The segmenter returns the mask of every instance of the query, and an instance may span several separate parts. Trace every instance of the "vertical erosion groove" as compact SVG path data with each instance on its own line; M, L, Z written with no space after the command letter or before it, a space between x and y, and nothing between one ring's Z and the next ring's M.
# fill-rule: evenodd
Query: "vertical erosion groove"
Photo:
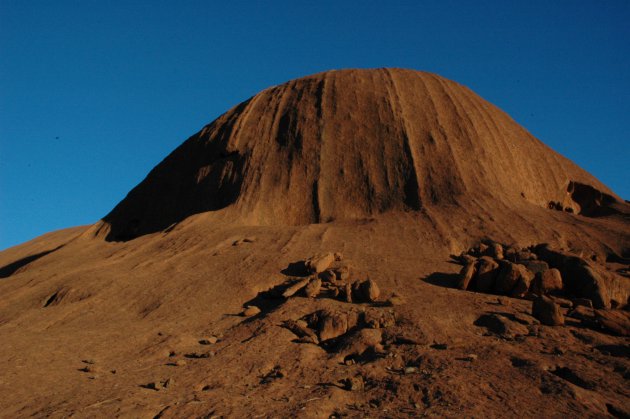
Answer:
M391 71L388 68L386 71L394 94L388 90L390 96L389 101L392 112L395 118L397 113L394 109L394 104L399 109L400 115L399 120L401 125L402 131L404 152L408 161L410 168L409 173L405 175L404 194L404 204L409 208L415 210L419 210L422 205L419 192L419 180L416 165L416 161L410 140L407 124L405 109L399 96L397 86Z

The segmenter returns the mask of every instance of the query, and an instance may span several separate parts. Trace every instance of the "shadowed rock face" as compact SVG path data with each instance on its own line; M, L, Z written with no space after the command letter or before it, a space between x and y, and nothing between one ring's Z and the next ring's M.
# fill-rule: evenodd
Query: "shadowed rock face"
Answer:
M415 211L436 206L453 205L465 206L479 199L501 202L504 207L514 208L526 201L545 208L551 202L567 202L571 194L589 202L596 196L606 196L606 203L619 200L604 185L566 159L546 147L504 113L463 86L432 74L400 69L331 71L295 80L267 89L232 109L191 137L165 159L104 218L107 240L127 240L144 234L163 230L191 215L207 211L224 211L228 220L257 225L296 225L362 218L396 210ZM590 206L580 202L584 213L593 212Z

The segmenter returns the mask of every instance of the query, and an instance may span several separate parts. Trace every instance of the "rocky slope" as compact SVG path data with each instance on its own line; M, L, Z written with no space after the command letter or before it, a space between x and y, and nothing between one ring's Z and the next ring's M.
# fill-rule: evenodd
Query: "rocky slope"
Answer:
M177 148L109 214L93 225L53 232L0 254L0 417L402 417L426 415L449 416L628 416L630 370L627 301L630 230L628 205L596 179L531 136L504 113L459 84L431 74L396 69L332 71L296 80L264 91L227 112Z

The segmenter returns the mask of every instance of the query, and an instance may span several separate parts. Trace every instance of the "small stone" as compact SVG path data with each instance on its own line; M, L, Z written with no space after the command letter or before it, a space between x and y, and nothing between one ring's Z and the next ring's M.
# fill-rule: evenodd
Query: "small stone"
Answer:
M257 315L257 314L261 313L261 309L256 306L250 305L252 306L247 306L243 312L242 311L242 316L247 317L249 317Z
M185 366L187 364L185 360L181 359L180 359L176 361L175 361L174 365L177 366Z
M164 381L163 380L162 387L166 389L167 389L173 386L174 382L175 381L171 378L169 378Z
M489 256L497 260L500 260L504 258L503 250L503 246L501 244L494 242L492 242L488 247L488 248L485 253Z
M313 298L317 296L320 292L322 283L321 279L317 278L315 278L308 283L304 289L305 295L308 298Z
M162 383L160 382L151 382L147 384L143 387L157 391L159 391L161 388L162 390Z
M200 344L205 345L210 345L215 344L218 340L219 339L215 336L209 336L211 337L204 338L200 340L199 341Z
M544 296L539 296L533 301L532 310L532 315L536 318L543 324L549 326L558 326L564 324L564 317L559 307L551 298Z
M511 300L508 298L497 298L497 303L500 305L507 306L511 306Z
M564 308L571 309L573 306L573 302L570 300L563 298L555 296L552 296L553 301L561 307Z
M387 304L390 306L396 306L401 305L405 303L405 300L400 296L399 295L394 293L387 301Z
M337 261L342 261L343 259L343 254L340 252L335 252L334 255L334 260Z
M404 369L404 374L413 374L417 373L418 369L417 367L409 366Z
M475 354L468 354L463 357L462 356L462 360L470 362L473 362L477 360L478 356Z
M593 309L593 305L592 300L591 300L587 298L575 298L571 299L572 302L575 307L580 306L582 306Z
M338 278L336 272L332 270L329 269L325 271L320 273L319 276L322 282L329 283L335 283Z
M530 333L527 327L517 322L514 322L503 316L493 313L485 314L479 317L474 323L477 326L486 328L490 332L502 336L502 337L511 339L520 336L526 336Z
M349 378L343 380L344 387L346 390L353 391L362 391L364 388L364 382L362 377L361 376L358 376Z
M353 302L352 295L352 285L348 283L348 284L345 285L344 289L345 299L347 303L351 303Z

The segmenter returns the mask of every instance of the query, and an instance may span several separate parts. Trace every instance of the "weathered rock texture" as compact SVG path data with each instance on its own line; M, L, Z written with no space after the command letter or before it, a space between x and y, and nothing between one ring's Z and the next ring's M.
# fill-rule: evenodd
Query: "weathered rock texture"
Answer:
M230 110L183 143L156 167L104 220L98 231L110 240L125 240L164 229L192 214L222 210L229 220L258 225L296 225L363 218L398 209L415 211L438 206L469 205L480 197L495 199L496 204L514 208L515 203L524 200L546 207L553 201L553 207L593 216L612 212L620 200L599 181L541 143L503 112L462 85L432 74L400 69L330 71L296 80L265 90Z

